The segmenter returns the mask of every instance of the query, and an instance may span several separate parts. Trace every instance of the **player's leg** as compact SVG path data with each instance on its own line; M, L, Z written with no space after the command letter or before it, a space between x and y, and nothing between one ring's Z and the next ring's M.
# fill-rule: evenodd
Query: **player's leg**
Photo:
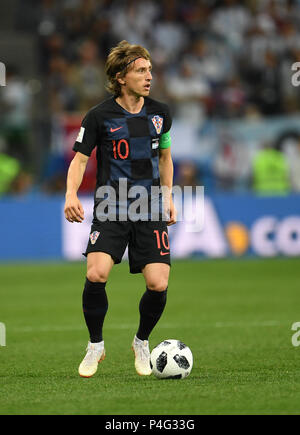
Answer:
M92 252L87 255L87 273L85 285L82 298L83 307L83 311L90 338L87 349L87 353L79 367L79 374L83 377L92 377L96 372L98 367L98 363L105 358L104 342L102 332L104 320L108 309L108 301L105 288L108 277L114 263L112 257L108 254L101 252Z
M85 320L90 334L90 340L88 346L88 352L86 356L87 360L80 365L79 372L81 376L90 377L97 371L98 361L104 358L105 354L102 332L103 324L108 307L108 303L105 286L113 265L120 263L128 242L128 236L129 230L126 222L114 222L106 221L93 223L85 256L87 256L87 273L83 297L83 308Z
M139 304L140 320L139 327L135 337L134 338L132 347L135 353L135 367L138 374L143 375L147 375L151 374L150 360L149 339L150 334L159 320L164 310L166 304L169 273L170 266L162 263L152 263L146 265L142 270L146 284L146 290L141 299Z
M166 305L168 284L170 267L169 265L162 263L152 263L145 266L142 271L146 284L146 290L142 297L139 305L140 317L140 324L136 336L141 340L148 340L151 333L161 316Z
M133 242L129 244L129 253L130 269L132 273L137 273L142 272L146 283L146 290L139 303L140 321L137 333L133 341L133 349L135 353L135 363L136 371L140 374L147 375L151 374L150 361L149 338L150 334L159 320L164 310L166 304L168 283L170 267L170 256L168 236L168 231L165 222L140 222L135 225L134 232Z
M91 343L98 343L103 340L102 331L104 319L108 308L108 301L106 291L106 285L109 274L114 264L112 257L110 255L103 252L90 252L87 257L87 273L82 302L83 302L83 310L86 323L89 331Z
M90 335L90 343L99 343L103 341L102 330L104 319L108 308L108 304L106 292L106 284L110 272L113 265L120 263L128 242L128 236L129 230L127 222L105 221L95 221L92 226L86 251L84 255L87 257L87 272L85 285L83 295L83 309L86 322Z

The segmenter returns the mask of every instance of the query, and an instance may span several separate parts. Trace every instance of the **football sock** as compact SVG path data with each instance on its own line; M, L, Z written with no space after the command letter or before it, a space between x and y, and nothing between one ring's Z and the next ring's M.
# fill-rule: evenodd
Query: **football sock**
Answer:
M106 291L105 289L106 283L96 282L97 283L91 282L87 278L86 280L82 298L83 306L83 311L85 319L86 324L89 331L91 343L98 343L103 340L102 331L105 316L108 309L108 301Z
M154 328L161 316L164 310L166 304L167 296L167 289L161 292L149 290L148 287L146 291L142 297L139 305L140 317L140 322L138 331L136 335L140 340L148 340L150 334Z

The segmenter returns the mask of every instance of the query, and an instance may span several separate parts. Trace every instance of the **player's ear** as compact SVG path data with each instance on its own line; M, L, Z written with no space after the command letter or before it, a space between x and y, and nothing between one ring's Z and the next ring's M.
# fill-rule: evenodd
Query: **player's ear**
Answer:
M125 85L125 82L124 77L121 76L121 73L117 73L116 76L117 81L122 85Z

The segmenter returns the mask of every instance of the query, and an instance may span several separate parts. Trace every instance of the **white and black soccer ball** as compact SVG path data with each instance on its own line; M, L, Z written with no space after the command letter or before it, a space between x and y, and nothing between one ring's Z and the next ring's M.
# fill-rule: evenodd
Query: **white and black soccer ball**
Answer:
M152 372L157 378L164 379L181 379L187 377L191 372L193 365L193 356L190 348L180 341L173 339L169 339L163 341L152 350L150 358L150 363Z

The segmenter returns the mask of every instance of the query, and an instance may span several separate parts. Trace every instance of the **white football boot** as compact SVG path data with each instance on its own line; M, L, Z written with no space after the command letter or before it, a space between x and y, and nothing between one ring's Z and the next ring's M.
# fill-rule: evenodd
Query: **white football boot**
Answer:
M135 368L137 372L140 376L147 376L151 375L152 371L150 365L150 356L149 343L147 340L143 340L145 341L138 339L135 335L132 345L132 350L134 351L135 357Z
M104 341L98 343L88 343L87 352L85 357L79 367L79 376L87 378L92 377L97 371L98 363L104 360L105 356Z

